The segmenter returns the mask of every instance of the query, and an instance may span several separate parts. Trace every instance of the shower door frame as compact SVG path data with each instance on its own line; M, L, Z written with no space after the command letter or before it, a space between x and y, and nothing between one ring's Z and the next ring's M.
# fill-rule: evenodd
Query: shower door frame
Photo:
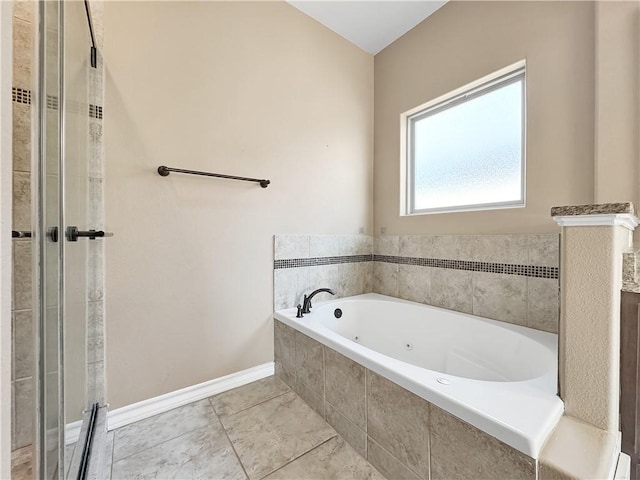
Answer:
M47 389L49 373L47 365L51 353L47 349L49 329L48 321L52 309L47 300L50 291L57 292L56 310L57 314L55 337L57 365L55 369L57 387L55 392L57 409L56 434L57 456L56 467L52 474L59 477L61 467L65 478L64 467L65 426L64 417L64 372L63 329L64 307L63 297L64 287L64 238L63 234L64 214L64 1L54 0L49 6L57 2L57 17L52 17L57 27L56 67L49 73L48 51L48 32L47 3L42 1L37 2L38 31L36 37L34 57L36 83L34 87L35 110L32 158L32 223L34 232L33 261L34 350L35 358L34 383L34 429L32 465L35 478L47 478L50 459L46 454L51 439L48 430L48 400L51 394ZM47 216L47 176L51 174L48 168L49 159L47 151L49 138L48 97L51 93L57 100L57 174L58 178L57 211L51 218ZM47 243L51 241L48 232L52 226L57 228L57 239L54 239L57 261L55 283L48 283L48 258L53 252L47 252ZM48 88L49 77L53 72L56 85L52 92Z

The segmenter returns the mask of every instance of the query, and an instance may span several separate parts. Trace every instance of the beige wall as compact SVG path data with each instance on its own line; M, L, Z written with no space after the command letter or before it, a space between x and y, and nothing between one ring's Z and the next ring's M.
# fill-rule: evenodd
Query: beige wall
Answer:
M548 215L551 206L590 203L594 200L594 5L590 2L450 2L375 57L375 107L374 220L376 232L386 226L386 233L493 233L556 232L557 228ZM476 212L399 217L399 188L400 114L408 110L521 59L527 60L527 195L525 208Z
M638 206L639 196L640 170L639 164L640 117L640 2L605 1L596 3L596 31L595 154L595 203L634 201Z
M106 227L116 234L106 242L107 401L115 408L273 360L272 313L273 241L274 233L349 233L372 232L373 58L285 3L205 2L106 2L104 15L106 84L105 115L106 155ZM161 165L266 178L273 182L266 190L253 184L174 174L162 179L154 170Z

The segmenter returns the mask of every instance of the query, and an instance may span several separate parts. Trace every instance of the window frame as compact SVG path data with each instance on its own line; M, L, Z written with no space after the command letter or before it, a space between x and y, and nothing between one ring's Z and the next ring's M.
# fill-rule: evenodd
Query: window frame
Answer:
M400 215L405 216L490 210L514 208L524 208L526 204L526 110L526 62L523 60L475 81L401 114L401 154L400 158L401 168L400 204L401 208ZM416 121L420 120L479 97L503 87L522 80L521 111L521 195L519 199L511 201L417 209L415 207L414 145L413 140Z

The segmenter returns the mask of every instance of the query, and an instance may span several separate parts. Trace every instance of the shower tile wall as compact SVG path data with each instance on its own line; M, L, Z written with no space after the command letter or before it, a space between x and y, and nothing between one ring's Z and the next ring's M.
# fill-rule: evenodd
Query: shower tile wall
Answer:
M14 3L13 14L13 81L12 87L13 127L13 230L31 231L31 126L32 104L31 100L32 78L31 71L34 34L34 2L23 1ZM13 239L12 353L12 450L32 444L33 388L33 328L32 303L31 239Z
M276 235L274 258L274 306L276 310L293 307L302 301L303 294L320 287L333 288L342 296L374 292L547 331L557 333L559 313L559 234L522 234L518 235L387 235L378 237L339 235Z
M104 299L104 242L109 240L95 240L88 243L88 272L87 287L88 299L87 352L87 400L89 404L96 402L102 405L105 401L105 388ZM89 93L89 167L88 190L89 194L88 225L97 230L105 230L104 189L104 168L103 117L104 93L104 66L102 56L98 49L97 58L97 68L90 68L88 89ZM99 49L103 38L102 29L102 2L91 2L93 24Z

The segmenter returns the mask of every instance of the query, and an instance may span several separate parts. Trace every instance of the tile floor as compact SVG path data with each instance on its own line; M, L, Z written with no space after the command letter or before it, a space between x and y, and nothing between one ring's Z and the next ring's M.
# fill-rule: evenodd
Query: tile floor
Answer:
M11 480L26 480L31 479L33 475L32 468L32 447L30 445L11 452Z
M252 480L265 479L351 479L384 480L383 476L339 436L326 422L286 385L273 376L239 388L190 404L109 432L110 440L106 442L111 454L111 479L248 479Z

